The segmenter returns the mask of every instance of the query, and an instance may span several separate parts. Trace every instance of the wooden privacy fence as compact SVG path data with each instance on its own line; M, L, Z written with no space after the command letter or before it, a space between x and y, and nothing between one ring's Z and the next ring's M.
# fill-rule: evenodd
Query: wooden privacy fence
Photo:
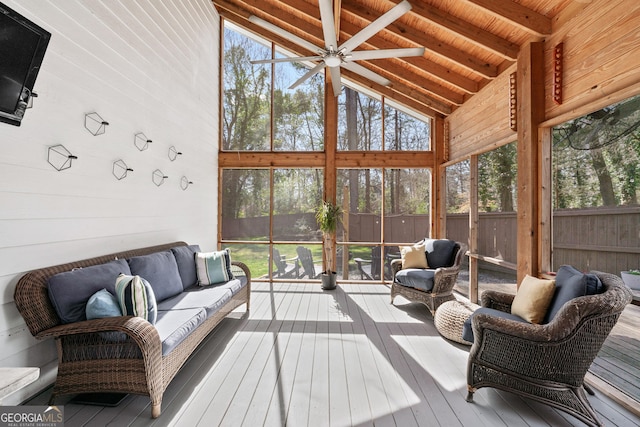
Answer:
M640 206L623 206L625 207L581 209L556 211L553 216L553 270L564 264L570 264L581 270L597 270L618 274L624 270L640 268ZM491 212L479 214L478 237L478 254L516 264L516 254L517 217L515 212ZM313 212L308 214L273 215L274 240L293 241L320 241ZM392 243L413 242L429 235L429 215L394 215L385 217L385 242ZM223 239L228 240L242 240L268 236L269 216L256 218L223 219ZM349 242L380 242L380 216L371 214L349 214ZM469 234L468 214L447 214L447 238L467 243Z

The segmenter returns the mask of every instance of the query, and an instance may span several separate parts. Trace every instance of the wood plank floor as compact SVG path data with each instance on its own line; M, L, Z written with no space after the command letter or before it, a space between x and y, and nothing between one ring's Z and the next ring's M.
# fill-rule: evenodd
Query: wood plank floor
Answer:
M475 403L466 403L466 365L469 348L443 339L436 331L430 314L423 305L409 303L400 297L396 298L395 306L389 305L389 287L381 285L345 284L332 291L322 291L319 284L257 283L253 285L251 313L243 317L243 306L221 323L181 370L164 395L162 416L155 420L151 419L148 397L129 395L117 408L64 403L65 427L82 426L356 426L581 426L581 422L555 409L489 388L480 389L475 395ZM588 398L606 426L640 426L640 419L599 393ZM31 405L46 404L48 391L26 403Z

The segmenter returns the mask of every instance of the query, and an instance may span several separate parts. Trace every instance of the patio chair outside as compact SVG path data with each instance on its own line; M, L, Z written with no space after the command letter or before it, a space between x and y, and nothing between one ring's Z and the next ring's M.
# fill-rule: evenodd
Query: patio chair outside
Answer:
M301 275L298 276L298 278L308 277L310 279L316 279L320 277L321 272L317 273L315 271L315 266L312 255L311 250L307 248L302 246L298 246L297 249L298 260L299 260L303 270Z
M299 266L300 268L298 257L288 259L280 254L279 250L274 247L273 250L273 259L276 269L275 273L277 278L298 278L299 274ZM289 262L293 262L293 264L289 264Z

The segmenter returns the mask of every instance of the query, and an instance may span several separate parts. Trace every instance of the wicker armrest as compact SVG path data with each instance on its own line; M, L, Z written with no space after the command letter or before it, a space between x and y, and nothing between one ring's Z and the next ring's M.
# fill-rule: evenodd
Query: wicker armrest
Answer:
M131 337L141 348L153 345L157 345L160 349L161 344L157 329L152 324L140 317L123 316L117 317L109 317L100 319L96 319L60 325L46 330L38 334L35 338L42 339L51 337L57 338L69 335L106 332L122 332Z
M505 312L510 313L513 300L515 296L514 294L491 290L487 290L482 293L481 300L481 305L484 307L495 309Z
M251 274L250 270L247 265L242 262L238 261L232 261L231 263L232 269L232 273L236 276L240 276L238 275L244 276L246 277L248 282L250 283L251 281ZM297 256L295 259L297 260Z
M403 260L401 259L395 259L391 261L390 265L392 273L394 278L398 271L400 271L402 268L402 264Z
M474 337L478 337L475 341L482 342L484 332L488 330L496 333L524 339L533 342L544 342L552 340L551 329L548 325L543 325L517 321L483 313L478 313L473 316L472 325L474 333Z

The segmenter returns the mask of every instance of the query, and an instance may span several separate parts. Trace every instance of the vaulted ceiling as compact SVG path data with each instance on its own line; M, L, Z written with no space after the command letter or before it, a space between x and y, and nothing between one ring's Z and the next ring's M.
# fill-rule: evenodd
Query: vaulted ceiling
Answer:
M390 85L382 86L347 70L341 70L344 77L405 105L431 115L447 116L516 61L521 46L531 41L542 40L552 32L552 26L572 12L572 8L582 6L590 0L410 0L411 10L354 50L425 47L424 56L357 61L361 65L391 81ZM322 24L317 0L212 0L222 17L254 32L297 55L306 56L315 54L270 31L249 22L248 17L254 15L317 46L324 46ZM340 43L345 41L402 0L333 0Z

